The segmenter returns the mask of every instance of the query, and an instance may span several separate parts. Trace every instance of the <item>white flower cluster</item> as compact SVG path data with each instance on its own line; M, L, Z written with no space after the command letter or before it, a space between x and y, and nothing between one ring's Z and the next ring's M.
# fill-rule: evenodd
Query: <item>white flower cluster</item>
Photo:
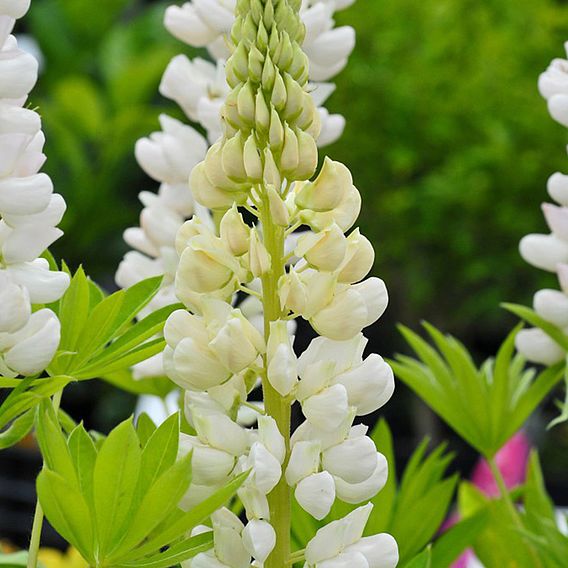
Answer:
M69 277L61 272L51 271L47 260L39 257L62 233L57 227L65 210L65 202L60 195L54 194L51 180L45 173L38 173L45 160L43 152L44 139L39 114L25 106L27 98L37 79L38 64L34 57L18 48L17 40L11 33L16 20L24 15L29 8L30 0L0 0L0 374L5 376L32 375L43 371L54 356L60 337L60 324L54 313L48 309L32 310L32 304L38 305L53 302L60 298L69 284Z
M161 184L158 193L142 192L139 197L143 207L140 217L140 226L127 229L124 234L125 241L133 249L126 254L117 271L116 282L121 288L127 288L148 277L164 275L161 290L140 315L142 317L155 310L177 302L173 284L179 260L175 244L175 235L184 222L198 212L204 224L214 227L205 208L195 202L187 186L188 177L195 165L204 159L209 143L213 144L222 134L221 110L230 91L225 76L225 59L229 53L224 37L234 22L235 1L215 0L198 1L168 8L165 17L165 25L173 35L193 46L207 45L215 63L199 58L191 60L184 55L175 56L166 69L160 85L160 94L178 103L190 121L206 129L208 141L194 128L166 115L159 117L162 130L138 141L135 152L138 163L149 176ZM343 69L354 46L354 30L347 26L334 29L333 12L350 6L354 1L333 2L325 0L303 3L302 15L307 31L304 47L311 60L310 72L314 81L326 81ZM311 85L311 94L319 112L322 125L319 141L320 146L332 143L341 136L346 121L339 115L331 115L322 105L335 89L334 84L319 82ZM139 379L163 374L162 357L158 355L134 367L134 377ZM248 301L243 308L249 318L258 318L262 308L254 301ZM204 42L204 25L207 29L206 37L212 39Z
M561 290L547 289L538 291L534 296L533 307L537 314L545 320L568 332L568 176L558 172L548 179L548 193L557 204L547 203L542 205L543 214L551 232L547 234L533 234L525 236L520 242L520 251L523 258L533 266L557 274ZM547 100L549 112L554 119L568 128L568 60L554 59L546 71L541 74L538 83L541 95ZM550 365L562 360L566 355L565 350L539 328L520 330L516 340L517 349L530 361Z
M229 92L224 73L224 62L230 54L226 39L235 21L236 0L193 0L180 6L171 6L166 10L165 25L172 35L191 46L206 47L216 64L200 59L192 61L182 55L173 59L165 73L160 89L163 95L179 103L190 119L201 124L206 130L211 143L215 142L222 133L219 118L220 111ZM349 26L334 27L333 12L349 7L355 0L340 1L330 0L309 0L302 3L300 14L307 31L303 48L309 59L309 68L311 83L310 90L320 114L322 126L317 145L323 146L333 143L340 137L345 126L345 120L341 115L331 114L322 106L336 88L332 83L326 83L340 72L346 65L355 45L355 30Z

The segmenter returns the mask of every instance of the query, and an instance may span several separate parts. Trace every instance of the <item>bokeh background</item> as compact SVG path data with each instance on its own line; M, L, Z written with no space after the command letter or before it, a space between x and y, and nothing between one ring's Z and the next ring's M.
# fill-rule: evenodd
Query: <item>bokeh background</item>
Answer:
M338 89L326 106L347 118L345 135L325 152L350 166L365 203L359 225L376 247L377 259L374 272L386 281L392 298L388 313L371 332L373 349L388 357L406 348L395 328L398 321L416 329L424 318L463 340L478 360L491 356L516 321L498 306L503 300L529 304L537 288L558 286L553 277L529 267L518 257L518 242L525 233L547 231L538 205L546 198L545 183L551 172L568 169L566 130L551 120L536 87L537 77L553 57L563 57L562 44L568 37L568 2L560 0L359 0L352 8L338 14L337 22L355 27L358 42L349 64L336 81ZM136 139L158 129L158 114L163 111L182 118L175 106L158 95L159 79L172 55L183 52L191 56L198 54L170 37L162 26L162 13L169 2L124 0L37 0L17 31L35 37L43 58L43 71L31 101L43 115L48 160L46 168L69 207L62 226L66 233L52 251L75 269L81 262L89 274L109 291L114 288L113 274L126 249L121 232L139 221L138 192L157 187L137 166L132 151ZM401 385L385 412L394 430L401 462L422 435L428 433L436 440L447 438L460 455L455 466L466 474L475 458ZM134 399L102 384L91 383L65 391L72 411L94 428L106 429L133 410ZM543 425L555 411L553 401L531 427L541 448L546 474L557 502L567 505L568 430L559 427L542 440ZM0 482L0 497L11 490Z

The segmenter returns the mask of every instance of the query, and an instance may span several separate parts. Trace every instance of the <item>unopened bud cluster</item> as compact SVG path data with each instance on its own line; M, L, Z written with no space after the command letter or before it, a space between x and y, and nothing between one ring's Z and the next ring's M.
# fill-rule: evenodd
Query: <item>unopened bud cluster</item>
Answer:
M568 335L568 176L558 172L548 179L548 194L557 203L543 203L542 210L550 231L550 234L533 234L525 236L520 243L520 251L523 258L533 266L556 274L560 284L560 290L546 289L538 291L534 296L533 307L537 314L546 321L558 327ZM543 97L547 100L549 112L554 119L564 126L568 126L568 61L556 58L539 79L539 89ZM566 351L539 327L520 331L517 335L516 342L518 350L530 361L550 365L558 362L566 357Z
M229 93L222 111L224 135L192 171L190 185L197 203L217 211L218 232L197 217L185 223L177 235L176 246L180 259L175 281L176 295L188 309L172 313L165 327L165 369L172 380L185 390L185 413L196 434L183 438L186 451L191 450L194 476L184 505L194 505L239 473L251 471L239 494L248 522L246 526L224 509L213 516L214 549L188 562L189 567L250 565L283 566L290 560L285 511L291 498L318 520L327 517L336 498L353 504L371 499L387 482L387 463L361 425L354 425L354 418L374 412L389 400L394 388L392 371L379 355L362 356L366 343L361 331L381 317L389 301L385 285L379 278L366 278L375 260L372 245L354 226L362 204L348 168L328 159L313 182L318 157L315 141L319 128L319 115L308 92L308 60L300 46L306 31L298 15L299 3L294 0L238 0L236 19L230 36L235 48L226 66ZM359 542L370 506L357 513L365 521L345 546L376 568L396 566L397 545L389 535L380 535L366 545ZM288 324L299 316L308 321L320 335L299 358L295 354ZM247 395L262 382L266 414L259 412L258 428L248 429L239 424L239 415L251 406ZM264 314L263 335L247 318L233 297L238 290L263 303ZM307 420L290 437L289 416L291 403L298 401ZM329 555L306 553L306 566L316 567L345 553L342 549ZM303 225L290 251L285 253L286 237ZM272 409L285 405L289 419ZM247 210L255 223L245 222L242 211Z
M0 375L11 377L33 375L44 370L55 354L60 338L60 324L55 314L49 309L32 309L32 305L40 305L57 301L65 291L69 283L68 274L50 270L49 261L40 255L63 233L56 227L63 217L66 206L62 196L53 193L53 184L47 175L39 172L45 160L43 152L44 138L39 114L27 107L27 96L37 81L38 64L34 57L18 48L17 40L11 33L16 20L26 13L30 4L29 0L0 1L0 171Z

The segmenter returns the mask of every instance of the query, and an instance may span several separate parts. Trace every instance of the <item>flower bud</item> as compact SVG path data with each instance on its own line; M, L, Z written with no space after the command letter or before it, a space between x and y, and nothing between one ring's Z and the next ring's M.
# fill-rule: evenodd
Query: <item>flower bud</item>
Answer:
M274 84L271 95L271 102L274 107L280 112L284 110L287 104L288 94L285 82L278 70L276 72Z
M259 89L256 95L255 118L255 126L258 131L265 132L269 130L270 122L270 110L267 105L262 89Z
M258 426L259 440L278 461L281 465L283 463L286 456L286 449L284 437L282 435L279 430L275 420L271 416L265 415L261 415L258 419Z
M264 245L259 238L256 228L252 228L250 236L249 249L249 260L250 270L254 277L259 278L270 270L271 264L270 256Z
M298 483L294 494L297 501L300 506L317 520L321 520L328 515L335 500L336 491L333 477L327 471L310 475Z
M299 162L298 167L295 172L295 177L299 180L306 180L312 177L317 167L318 159L318 152L315 138L302 130L298 130L297 133L299 153Z
M314 182L302 184L300 191L297 193L295 201L297 206L302 209L308 209L317 212L323 212L330 211L339 206L346 193L353 183L351 174L347 167L340 163L333 161L326 157L322 168L318 176Z
M192 194L196 201L205 207L212 209L226 209L232 205L236 200L237 203L246 202L246 194L231 192L227 192L213 185L206 174L205 163L203 162L194 167L190 176L189 183Z
M287 31L282 31L280 37L280 41L273 56L274 60L280 70L287 70L291 64L294 56L294 53L291 41ZM277 9L285 9L284 3L280 3ZM278 27L282 30L287 30L281 23Z
M281 177L280 172L275 162L274 157L272 153L269 148L265 148L264 153L264 157L265 161L263 175L263 181L265 185L271 185L276 188L280 189L282 185L282 181Z
M364 328L375 322L384 312L388 303L388 295L384 282L377 278L371 278L363 282L346 288L339 292L327 306L311 317L310 323L320 334L335 340L346 340L352 338Z
M347 249L347 241L341 229L335 223L320 233L308 232L299 239L295 252L296 256L303 257L313 267L321 271L332 272L339 268L344 260Z
M220 234L221 238L227 245L233 254L237 256L241 256L249 250L250 229L244 221L235 204L226 212L221 221L220 226Z
M257 47L253 44L250 49L248 58L249 74L249 79L256 83L260 83L262 75L264 61L264 57Z
M276 70L271 58L269 54L267 54L264 63L261 82L262 82L262 87L266 92L270 93L274 87L276 76Z
M251 83L248 80L240 90L237 99L237 107L239 115L246 124L250 126L254 124L255 116L255 97L253 88Z
M375 257L373 246L367 238L360 234L359 229L355 229L347 238L347 249L344 262L340 270L338 277L339 282L352 284L361 280L370 272L373 265Z
M291 311L298 314L302 314L307 306L307 292L304 284L301 280L296 271L292 270L287 274L282 276L279 282L279 294L281 306L284 310L285 307Z
M262 179L263 175L263 168L258 147L257 147L254 134L251 133L244 145L244 165L248 178L252 181L258 181Z
M284 128L280 119L279 115L273 107L271 113L271 118L269 134L269 140L272 151L279 151L282 147L284 143Z
M263 563L270 554L274 548L276 543L276 534L273 527L267 521L256 519L252 519L245 527L242 534L243 544L248 553L258 562Z
M228 191L237 191L242 188L239 184L229 179L223 167L223 152L224 144L223 140L220 140L211 147L204 161L205 174L212 184L217 188Z
M236 85L230 79L232 75L240 82L245 83L248 78L248 56L244 42L240 42L237 46L231 57L228 60L226 65L228 82L232 88Z
M280 195L273 186L269 185L266 189L269 201L270 213L273 221L278 225L282 227L287 227L289 223L290 219L288 208Z
M226 140L223 145L221 153L223 169L227 176L238 181L246 180L247 177L243 158L244 146L240 130L237 134Z
M286 103L284 109L284 116L288 122L293 122L297 120L302 111L302 107L305 101L304 96L305 91L302 88L287 72L284 76L284 82L286 93Z
M267 348L267 378L274 389L282 396L286 396L290 394L297 382L297 359L292 347L288 333L286 321L277 321L270 324L270 333Z
M284 143L280 160L280 165L284 173L289 175L295 172L299 165L299 148L298 139L294 131L289 128L286 124L285 128Z

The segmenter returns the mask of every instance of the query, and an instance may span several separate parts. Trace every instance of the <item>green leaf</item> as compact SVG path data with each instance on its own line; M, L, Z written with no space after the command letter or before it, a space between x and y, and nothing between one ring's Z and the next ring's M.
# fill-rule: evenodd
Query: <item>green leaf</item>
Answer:
M174 546L165 551L145 559L139 560L135 562L124 562L116 566L116 568L168 568L184 561L210 549L213 545L213 536L211 532L207 532L190 538L181 543Z
M97 457L97 450L92 439L80 423L71 433L68 440L68 446L78 479L80 489L91 509L94 505L93 493L94 473L94 469Z
M112 360L107 361L106 363L98 364L93 363L83 368L79 368L74 372L74 376L79 380L90 379L112 374L131 367L163 351L166 344L164 338L156 338L133 349L129 352Z
M103 557L111 550L123 533L124 526L131 521L130 509L140 471L141 457L141 451L139 441L130 419L122 423L111 432L99 450L94 469L94 483L93 488L96 520L100 551L100 556Z
M108 560L110 566L120 562L120 558L136 546L142 543L155 528L168 518L171 513L176 510L181 499L187 490L191 481L191 455L187 455L164 472L144 493L136 514L129 525L123 539L116 550L112 552Z
M432 565L438 568L450 568L453 562L468 548L472 547L477 537L486 526L488 515L488 511L481 511L481 512L465 520L461 521L452 527L439 538L435 543L432 550Z
M154 432L156 431L157 427L147 413L144 412L138 416L136 426L136 430L142 447L144 447Z
M376 534L386 531L392 518L397 489L396 476L396 467L393 444L392 434L386 421L381 418L372 432L371 437L377 446L377 450L383 454L387 460L389 473L386 484L383 488L372 500L374 507L373 511L367 526L370 534Z
M524 505L527 513L543 518L548 519L556 524L556 518L554 506L546 491L542 472L537 451L532 451L529 460L527 476L524 491Z
M180 423L179 413L176 413L171 416L151 435L142 452L141 463L141 470L138 491L143 496L160 476L175 463L178 454Z
M525 306L507 303L505 303L501 306L532 325L541 329L554 341L566 351L568 351L568 338L561 329L540 317L535 311Z
M0 388L15 388L19 386L22 381L22 379L17 379L5 377L1 376L3 377L0 377Z
M19 417L4 431L0 432L0 450L2 450L13 446L22 440L26 436L27 436L33 427L35 416L34 412L30 410Z
M39 475L37 481L37 488L39 500L48 520L61 536L76 547L84 558L88 560L90 564L94 564L93 548L93 528L89 509L85 500L77 488L67 482L64 478L45 468Z
M150 394L163 398L169 393L176 388L176 385L166 377L151 377L138 380L134 379L132 373L131 369L122 369L121 371L105 374L99 377L99 378L120 389L133 394Z
M421 553L416 556L411 560L408 563L400 565L406 568L432 568L432 556L430 547L429 547ZM438 568L437 564L435 568Z
M565 400L560 406L561 413L558 417L551 421L547 428L550 429L558 425L568 421L568 364L564 371L565 393Z
M55 416L54 410L50 401L45 400L42 403L38 413L37 426L36 432L38 441L44 461L48 468L61 477L66 483L77 489L79 483L72 458L67 443Z

